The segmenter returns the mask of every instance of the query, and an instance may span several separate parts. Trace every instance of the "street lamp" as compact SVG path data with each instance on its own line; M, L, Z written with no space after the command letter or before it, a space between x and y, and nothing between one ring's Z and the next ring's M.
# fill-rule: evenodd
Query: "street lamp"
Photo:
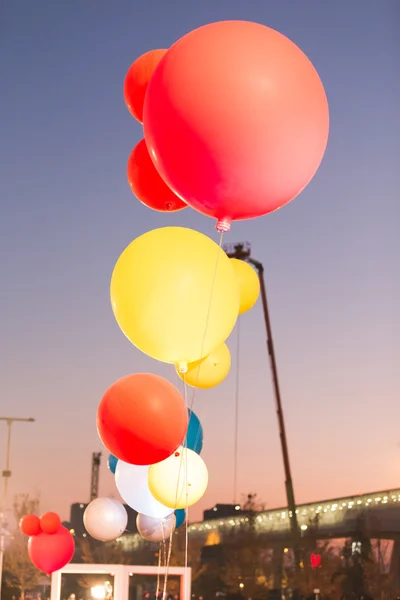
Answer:
M102 585L98 585L91 588L91 596L93 600L104 600L106 597L106 591L104 586Z
M112 598L113 589L111 584L109 581L105 581L103 585L97 585L91 588L91 596L93 600L108 600Z
M285 476L285 484L292 540L292 543L296 570L300 564L299 530L298 525L295 500L291 472L282 404L278 376L277 365L272 335L272 331L267 300L266 287L264 277L264 268L262 264L251 257L251 247L249 243L239 243L223 247L229 258L234 258L245 261L252 265L256 270L258 274L260 285L260 290L267 335L267 348L271 367L279 431Z
M6 460L5 468L2 472L2 492L0 500L0 598L1 600L3 565L5 546L5 540L8 534L6 528L7 524L6 519L5 512L7 508L7 502L8 482L11 476L10 464L11 436L12 426L14 422L34 422L35 418L0 417L0 421L6 422L7 428Z

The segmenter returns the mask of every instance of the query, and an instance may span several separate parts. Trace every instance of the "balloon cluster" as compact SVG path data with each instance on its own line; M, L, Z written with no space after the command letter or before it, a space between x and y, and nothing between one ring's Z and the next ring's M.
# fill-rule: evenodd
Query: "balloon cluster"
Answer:
M185 518L185 508L192 505L200 499L206 490L208 481L208 471L200 455L203 445L203 430L199 419L185 404L183 397L173 385L163 378L149 374L133 374L114 383L105 393L98 409L98 430L103 443L111 453L108 462L110 470L115 476L116 486L125 503L138 513L137 528L140 534L149 541L166 541L177 527L183 523ZM118 538L125 530L128 518L124 506L118 501L108 498L98 498L89 504L84 513L84 525L89 534L97 540L108 541Z
M316 172L325 153L329 130L329 109L323 85L316 70L305 54L290 40L279 32L260 24L241 21L224 21L203 26L183 36L169 50L153 50L138 58L128 70L124 87L125 101L130 112L144 126L144 138L133 150L128 162L128 181L136 197L150 208L163 211L179 210L188 205L199 212L217 219L217 230L228 231L232 221L258 217L276 210L289 202L306 187Z
M286 205L308 185L322 161L328 140L329 114L325 90L312 63L294 43L278 32L261 24L239 21L226 21L203 26L182 37L171 48L151 51L138 58L128 70L124 86L124 99L132 116L143 124L144 136L129 156L127 171L129 186L140 201L154 210L169 212L189 207L217 220L217 231L229 231L232 221L260 217ZM229 258L219 245L200 233L183 227L167 227L147 232L131 242L118 259L111 278L110 294L113 313L122 332L138 349L154 359L174 365L177 374L188 386L207 389L222 383L230 370L230 353L225 343L239 316L254 306L260 291L256 273L247 263ZM208 470L201 456L204 432L196 415L190 411L178 389L160 376L139 372L116 381L104 394L97 411L97 425L100 438L110 453L109 466L122 499L137 512L137 529L149 541L166 541L185 519L185 510L204 495L208 482ZM47 574L61 568L72 559L75 543L69 531L61 526L59 516L49 512L40 518L28 514L20 523L21 531L30 536L28 547L32 563ZM127 526L127 513L122 503L110 498L98 498L89 504L84 514L85 529L96 539L109 542L122 534Z
M208 474L206 465L200 455L203 445L203 430L197 415L187 408L183 397L175 386L161 376L145 373L135 373L116 381L105 393L98 407L97 426L100 438L110 453L108 462L110 471L115 475L116 486L124 502L138 513L137 526L142 536L151 541L164 541L185 518L184 511L201 499L207 488ZM202 309L194 300L196 293L202 300L207 298L195 283L200 271L182 270L175 267L175 281L179 283L181 277L191 277L192 286L179 287L179 295L174 287L164 288L163 294L155 294L163 299L163 303L145 304L145 296L139 310L135 308L128 275L135 272L131 262L125 262L125 277L121 277L118 288L118 296L114 296L114 310L127 325L130 340L142 349L147 344L148 353L155 358L173 363L178 374L187 384L197 388L211 388L222 382L229 372L231 359L228 348L222 340L228 335L224 325L227 309L232 311L231 323L255 304L259 294L259 281L255 272L248 264L224 255L224 276L231 278L232 284L227 297L224 292L224 279L213 294L213 308L216 298L221 300L220 313L208 323L206 341L206 356L190 362L192 358L201 357L201 340L204 336L204 329L195 318L189 319L189 311L201 313ZM119 537L127 525L127 514L122 504L109 498L98 498L87 507L84 517L85 526L89 534L96 539L106 541ZM187 306L187 316L181 322L183 310L169 313L169 318L163 329L159 314L168 317L163 305L172 295L176 303L187 294L193 295L193 302ZM194 233L203 250L211 240L192 231L181 229L184 238ZM154 321L158 318L160 322L159 329L153 333ZM161 285L166 280L153 279L152 285ZM140 344L135 340L141 335Z
M68 529L61 525L61 520L57 513L52 512L48 512L39 517L32 514L26 515L20 520L19 527L22 533L29 537L28 544L28 553L31 561L34 566L41 571L49 575L54 572L62 568L71 561L74 554L75 548L74 538Z
M130 154L127 166L127 176L130 187L135 196L147 207L162 212L172 212L181 210L187 207L186 203L182 200L171 190L158 173L151 159L145 140L143 138L135 147ZM125 78L124 91L125 102L132 116L141 123L143 122L143 112L145 96L150 79L156 67L167 51L163 50L153 50L143 55L132 64Z
M217 229L222 233L229 230L232 221L259 217L280 208L301 192L313 177L323 157L328 139L329 115L325 91L316 70L300 49L286 37L263 25L238 21L208 24L182 37L171 48L148 52L132 63L124 83L124 99L132 116L144 125L144 137L130 154L127 171L130 187L142 204L159 211L177 211L188 206L217 220ZM259 279L249 264L229 258L220 246L201 233L183 227L165 227L144 233L125 248L114 266L110 287L112 311L120 328L133 345L153 359L172 365L186 386L208 389L224 381L230 369L230 352L225 344L239 316L254 306L259 294ZM165 541L185 517L184 510L201 499L207 488L208 470L200 455L203 435L199 419L189 411L179 390L166 379L147 373L135 373L118 380L105 392L97 411L98 434L110 453L109 466L123 501L138 512L137 526L141 535L151 541ZM113 499L99 498L87 507L84 518L87 531L98 540L116 539L127 525L126 509Z

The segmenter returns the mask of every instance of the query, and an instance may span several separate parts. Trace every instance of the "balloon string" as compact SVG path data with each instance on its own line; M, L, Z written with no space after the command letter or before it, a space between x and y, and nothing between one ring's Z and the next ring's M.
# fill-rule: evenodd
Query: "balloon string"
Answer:
M216 279L217 275L219 262L222 251L223 240L224 232L220 233L219 247L213 277L212 283L209 303L207 313L205 328L202 344L200 357L204 359L203 354L211 312L213 296L214 292ZM202 363L200 361L197 371L196 379L194 387L190 407L191 414L193 412L193 408L196 396ZM200 430L199 428L196 436L195 445L196 447L199 440Z
M189 544L188 535L189 511L189 506L188 483L188 471L187 448L187 435L185 441L185 450L186 454L185 469L185 487L186 491L185 514L185 568L189 567L188 566L188 542ZM185 403L187 407L187 384L184 378L184 393ZM197 445L197 441L195 442L195 449ZM198 430L197 435L200 434ZM191 412L189 422L191 417Z
M185 460L187 452L187 432L182 447L183 445L183 451L181 452L179 468L177 480L174 513L177 509L178 501L180 498L180 487L182 475L182 471L184 471L183 477L184 479L184 486L186 483L186 506L188 493L187 488L187 459ZM173 532L169 539L168 552L168 556L165 563L165 569L164 584L162 600L166 599L167 584L168 578L170 561L172 550L172 542ZM184 398L186 408L188 407L187 390L187 385L186 383L185 374L183 374ZM185 565L187 562L187 543L186 541L185 556ZM187 537L187 508L186 510L185 518L186 522L186 539Z
M180 492L181 474L183 470L186 451L187 451L187 432L185 438L185 439L182 445L183 449L182 454L181 452L180 462L177 481L174 512L177 510L178 500L180 497ZM187 386L185 376L183 373L184 397L184 401L187 409L188 406L187 395ZM188 428L190 421L190 416L189 418ZM186 462L187 464L187 459ZM185 485L185 480L184 483Z
M161 524L162 530L163 542L164 552L165 566L164 583L163 587L162 600L166 600L167 586L169 571L170 562L172 550L172 538L173 534L172 532L169 539L168 550L168 555L166 549L166 544L164 526L164 522L163 519Z
M211 287L209 303L207 313L204 333L201 347L200 360L203 358L204 348L211 314L212 304L220 257L222 252L223 238L224 234L223 230L220 235L218 251L213 276ZM189 534L189 517L188 494L188 461L186 460L185 468L186 490L186 503L185 526L185 568L188 568L188 556ZM197 371L195 384L190 405L190 411L189 424L192 417L194 404L196 396L202 363L200 361ZM196 448L199 442L201 429L198 428L194 444L194 448ZM184 392L186 404L188 404L187 397L187 384L184 377ZM184 441L187 448L187 436Z
M165 569L164 578L163 592L162 596L162 600L165 600L167 583L168 575L168 566L166 550L166 542L165 538L164 521L165 520L161 519L162 542L163 554L163 565Z
M162 553L163 566L166 566L166 544L164 526L164 521L165 520L161 519L161 523L162 539L162 545L163 555Z
M172 533L169 539L168 550L168 555L166 558L166 565L164 583L163 595L162 600L166 600L167 588L167 584L169 572L169 568L172 550Z
M158 564L157 575L156 594L156 600L158 600L158 598L160 590L160 581L161 569L162 563L161 565L162 546L162 542L160 542L159 547Z
M239 402L239 377L240 355L240 322L238 319L237 324L237 336L236 359L236 381L235 400L234 423L234 454L233 477L233 501L235 505L237 501L237 481L238 459L238 430Z
M220 235L219 245L215 267L213 276L209 303L207 313L204 333L202 343L200 356L200 360L204 358L203 354L210 318L212 306L212 302L213 298L216 280L218 269L219 262L222 251L223 238L224 232L221 232ZM197 372L196 380L194 388L191 406L192 408L194 401L195 395L199 380L201 365L202 367L202 363L200 363Z
M210 318L213 297L219 261L221 255L224 232L220 232L220 237L216 262L212 281L209 304L208 306L205 327L201 348L200 359L204 358L203 355L205 342ZM198 368L191 401L189 407L187 397L187 385L185 375L182 376L184 386L185 402L190 411L189 422L189 426L192 415L200 373L202 362L200 362ZM196 447L199 441L200 429L198 429L195 441L194 447ZM179 481L179 475L178 477L178 483Z
M184 467L184 479L186 496L185 509L185 569L188 565L188 520L189 507L188 504L188 462L184 455L187 454L187 436L186 434L178 476L176 493L175 510L177 508L182 466ZM224 232L220 232L220 237L218 251L211 286L210 297L206 317L205 328L201 346L200 361L203 357L204 349L210 318L216 279L218 270L218 266L222 250L223 238ZM189 425L192 417L193 409L202 363L200 362L197 370L197 374L190 405ZM188 408L188 400L187 385L185 376L183 373L184 395L185 403ZM200 427L197 432L194 447L196 448L199 441L200 431ZM169 544L169 556L170 558L172 547L172 535ZM164 595L166 592L166 583L164 589ZM167 562L169 567L169 559ZM169 568L167 566L166 573Z
M221 255L222 249L224 232L220 232L220 237L217 256L212 281L210 294L210 298L207 311L205 327L201 348L200 359L203 358L204 349L210 318L214 291L219 261ZM190 405L190 411L189 424L192 416L193 408L202 364L201 361L197 370L197 374ZM179 470L177 488L175 508L176 509L180 477L184 457L182 454L181 462L181 466ZM188 406L187 393L187 386L184 373L183 376L185 400L187 406ZM200 429L198 429L195 441L195 448L199 441ZM185 446L187 446L187 436L185 439Z

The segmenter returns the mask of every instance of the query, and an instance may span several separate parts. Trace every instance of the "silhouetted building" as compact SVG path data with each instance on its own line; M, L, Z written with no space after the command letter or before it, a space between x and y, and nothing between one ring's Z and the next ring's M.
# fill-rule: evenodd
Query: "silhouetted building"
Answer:
M216 504L215 508L205 510L203 513L203 520L206 521L213 520L219 518L225 518L237 516L242 515L247 515L249 511L242 510L239 504Z

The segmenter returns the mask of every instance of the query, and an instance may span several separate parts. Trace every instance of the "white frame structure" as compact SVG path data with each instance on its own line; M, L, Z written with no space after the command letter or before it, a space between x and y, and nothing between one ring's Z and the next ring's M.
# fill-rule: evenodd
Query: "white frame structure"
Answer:
M166 569L155 566L130 566L110 564L68 564L62 569L52 574L51 585L51 600L61 600L61 596L62 574L79 574L83 575L96 574L112 575L114 578L114 590L113 594L114 600L129 600L129 586L130 576L137 574L158 576L164 577ZM180 576L180 600L191 600L191 569L184 567L168 567L168 576Z

